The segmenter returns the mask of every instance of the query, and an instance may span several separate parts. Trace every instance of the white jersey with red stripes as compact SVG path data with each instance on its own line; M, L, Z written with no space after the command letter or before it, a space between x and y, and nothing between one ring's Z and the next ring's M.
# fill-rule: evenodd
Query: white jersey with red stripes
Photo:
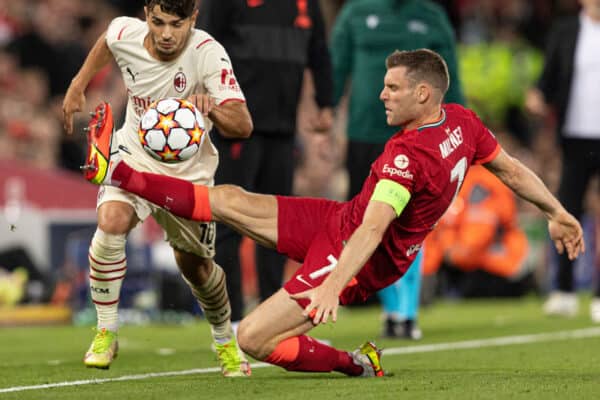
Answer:
M246 101L236 79L230 59L224 48L212 36L201 30L193 29L186 45L179 57L171 61L160 61L151 56L144 46L144 39L149 31L147 23L137 18L125 17L118 17L111 22L106 32L106 42L121 71L127 91L128 98L125 122L123 126L116 134L119 144L125 145L132 154L123 154L125 160L137 169L175 176L194 182L212 185L214 173L218 164L218 153L207 134L213 126L211 121L205 118L206 137L198 153L189 159L178 163L164 163L157 161L147 154L140 144L138 134L138 124L141 116L147 107L154 101L168 97L186 98L194 94L208 93L219 104L229 101Z

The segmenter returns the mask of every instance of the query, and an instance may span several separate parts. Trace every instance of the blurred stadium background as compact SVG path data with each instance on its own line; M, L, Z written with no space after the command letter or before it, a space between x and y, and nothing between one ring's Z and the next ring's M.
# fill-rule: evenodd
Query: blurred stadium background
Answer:
M55 324L92 326L96 319L88 294L87 248L95 227L95 188L85 183L78 174L84 155L84 134L66 137L62 128L61 103L65 91L93 43L111 19L118 15L141 15L143 0L0 0L0 178L0 326ZM553 119L541 120L530 118L523 110L524 93L535 81L541 71L546 34L556 17L578 13L578 0L440 0L454 25L459 43L459 58L463 87L469 104L496 133L501 142L544 179L547 185L556 193L561 161L556 145ZM121 307L124 323L129 325L161 322L189 322L198 311L179 278L169 247L163 241L159 228L151 220L134 231L128 244L128 274L124 283ZM337 118L335 134L328 138L310 136L306 119L313 107L309 75L299 110L296 194L343 199L347 185L343 162L345 140L343 115ZM528 236L529 246L526 271L532 278L523 294L538 299L552 288L554 260L549 249L544 220L538 212L518 203L518 222ZM599 184L597 180L587 195L585 223L588 251L577 263L576 280L579 289L590 290L600 265L597 235L600 218ZM125 90L116 68L110 67L98 74L87 91L87 105L91 111L100 100L109 100L121 119L126 99ZM249 308L256 299L256 287L251 259L252 243L244 243L244 294ZM329 28L344 0L320 0ZM430 308L457 294L439 289L425 291ZM79 133L87 121L87 113L80 113L76 122ZM427 337L428 315L425 310L423 326ZM0 360L6 345L4 341L0 346ZM380 324L375 320L374 333Z

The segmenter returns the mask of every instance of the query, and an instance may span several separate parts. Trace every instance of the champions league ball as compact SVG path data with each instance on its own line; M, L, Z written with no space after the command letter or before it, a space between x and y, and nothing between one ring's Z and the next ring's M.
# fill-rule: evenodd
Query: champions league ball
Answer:
M166 98L151 104L141 117L138 132L140 143L147 153L157 160L166 163L174 163L186 160L196 154L206 135L203 116L192 103L186 100L174 98Z

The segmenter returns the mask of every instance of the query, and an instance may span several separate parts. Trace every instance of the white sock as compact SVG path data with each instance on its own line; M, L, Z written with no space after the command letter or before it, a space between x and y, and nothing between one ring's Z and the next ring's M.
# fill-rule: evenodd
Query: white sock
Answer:
M223 343L231 340L233 333L230 321L231 313L231 309L225 283L225 274L222 268L217 264L213 262L213 268L211 273L204 284L200 286L196 286L191 283L184 277L184 279L190 287L194 296L202 309L205 317L211 325L211 332L216 342Z
M126 258L125 251L126 235L116 235L108 234L99 229L97 229L92 240L89 251L90 275L90 291L92 300L95 305L97 313L97 325L98 329L106 328L107 330L115 332L118 330L118 306L121 286L126 272Z

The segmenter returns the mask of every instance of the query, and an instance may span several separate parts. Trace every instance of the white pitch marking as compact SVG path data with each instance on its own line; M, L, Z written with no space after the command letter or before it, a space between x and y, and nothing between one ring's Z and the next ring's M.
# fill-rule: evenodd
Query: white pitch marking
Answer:
M386 348L384 352L385 356L463 349L473 349L487 347L494 347L523 344L577 339L595 337L600 336L600 327L593 327L584 329L527 335L509 336L485 339L423 345L395 348ZM0 389L0 394L5 393L73 386L148 379L166 377L221 372L219 367L208 368L130 375L113 378L82 380L53 383L38 385L12 387ZM272 366L265 363L252 363L252 368L262 368Z
M385 356L392 355L430 352L451 350L464 349L471 349L487 347L495 347L511 345L534 343L575 339L595 337L600 336L600 327L582 329L569 331L561 331L537 334L501 337L475 340L412 346L399 348L387 348L382 351Z

